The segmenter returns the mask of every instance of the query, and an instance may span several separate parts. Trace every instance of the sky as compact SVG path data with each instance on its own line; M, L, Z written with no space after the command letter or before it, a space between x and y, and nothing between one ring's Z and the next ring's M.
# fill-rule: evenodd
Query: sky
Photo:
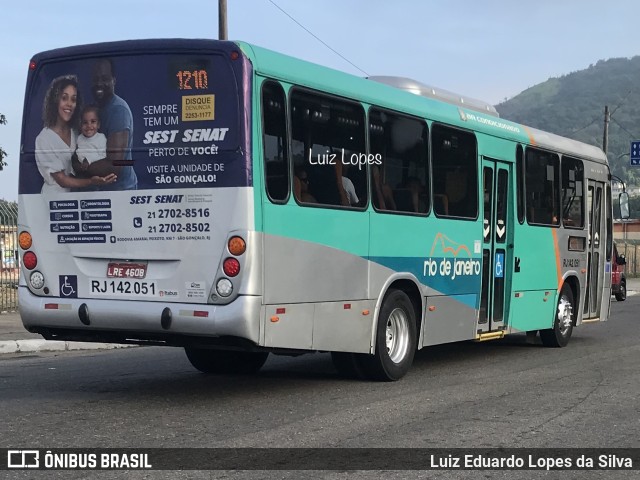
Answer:
M599 60L640 55L637 0L537 0L530 2L511 0L228 0L228 39L241 40L360 76L391 75L412 78L426 84L496 104L548 79L587 68ZM0 199L17 200L18 169L23 102L28 62L35 53L55 48L104 41L149 38L218 38L218 2L214 0L112 0L108 2L79 2L75 0L5 0L1 9L0 44L1 77L0 110L9 123L0 127L0 146L10 155L5 159L9 164L0 174ZM304 26L310 33L293 21L291 17Z

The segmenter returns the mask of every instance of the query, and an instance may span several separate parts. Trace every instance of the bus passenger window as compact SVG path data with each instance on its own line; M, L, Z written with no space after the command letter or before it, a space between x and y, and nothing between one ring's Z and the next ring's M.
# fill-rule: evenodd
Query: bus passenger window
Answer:
M432 160L434 195L434 209L437 216L465 218L476 218L478 213L478 176L476 139L473 133L455 129L447 126L434 124L432 128Z
M287 199L289 188L289 163L287 147L284 92L281 86L274 82L268 81L263 85L262 92L263 139L265 170L265 183L268 196L273 203L281 203Z
M426 123L421 120L377 109L371 109L369 115L371 175L374 207L379 210L417 214L426 214L430 207L428 164L428 132Z
M526 183L526 201L527 219L529 223L543 225L559 225L560 208L559 195L559 159L557 154L529 148L526 151L525 179Z
M361 105L318 94L294 90L291 96L292 138L292 147L294 163L297 170L302 169L308 174L309 183L307 192L308 198L314 198L316 203L321 205L359 208L367 203L366 160L364 122L364 111ZM313 203L308 200L302 203Z
M562 161L562 212L563 226L571 228L582 228L584 225L584 171L583 162L577 159L563 156Z

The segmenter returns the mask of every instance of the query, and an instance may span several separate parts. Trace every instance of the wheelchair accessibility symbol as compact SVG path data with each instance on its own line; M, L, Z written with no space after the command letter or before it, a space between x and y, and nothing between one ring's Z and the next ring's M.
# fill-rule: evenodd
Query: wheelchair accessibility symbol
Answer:
M495 260L495 278L503 278L504 276L504 253L496 253Z
M72 298L78 298L77 287L77 275L59 275L59 289L61 297Z

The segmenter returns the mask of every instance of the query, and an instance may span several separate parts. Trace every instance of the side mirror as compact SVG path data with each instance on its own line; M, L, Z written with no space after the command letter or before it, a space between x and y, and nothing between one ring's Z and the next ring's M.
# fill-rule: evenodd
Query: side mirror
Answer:
M626 265L626 260L624 255L619 255L617 259L617 263L620 265Z
M629 210L629 197L627 192L623 192L619 194L619 202L621 215L621 219L629 219L630 215Z

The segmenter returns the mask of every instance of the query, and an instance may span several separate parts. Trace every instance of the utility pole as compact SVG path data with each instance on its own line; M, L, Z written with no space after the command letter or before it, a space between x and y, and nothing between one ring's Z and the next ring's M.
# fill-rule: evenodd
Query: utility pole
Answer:
M608 134L610 119L610 115L608 106L606 104L604 112L604 124L603 145L603 150L606 156L607 153L608 145Z
M227 40L227 0L218 0L219 6L219 40Z

